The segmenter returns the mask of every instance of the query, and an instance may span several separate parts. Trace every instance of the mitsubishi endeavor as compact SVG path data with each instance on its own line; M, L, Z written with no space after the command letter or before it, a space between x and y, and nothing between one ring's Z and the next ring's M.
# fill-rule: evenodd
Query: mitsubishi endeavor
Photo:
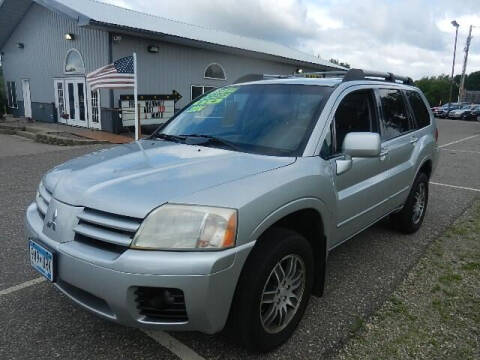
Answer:
M287 341L301 319L311 295L321 296L324 288L326 263L329 251L386 216L398 231L409 233L417 231L423 222L428 202L429 180L437 162L437 126L424 96L409 78L354 69L345 72L304 74L295 76L272 76L260 81L232 85L211 91L187 106L149 137L132 143L98 151L69 161L49 171L39 185L35 201L28 207L26 218L31 264L73 301L101 317L130 326L169 330L194 330L212 334L228 326L244 346L255 351L267 351Z

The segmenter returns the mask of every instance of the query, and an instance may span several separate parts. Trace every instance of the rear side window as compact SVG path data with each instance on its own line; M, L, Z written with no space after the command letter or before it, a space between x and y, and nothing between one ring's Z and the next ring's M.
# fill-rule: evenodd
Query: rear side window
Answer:
M400 90L390 89L379 89L378 92L379 95L383 113L383 125L382 140L388 140L396 137L411 130L411 125L406 108L403 95Z
M416 125L418 129L425 127L430 125L430 116L425 104L422 98L417 92L413 91L406 91L407 97L411 106L412 110L416 120Z

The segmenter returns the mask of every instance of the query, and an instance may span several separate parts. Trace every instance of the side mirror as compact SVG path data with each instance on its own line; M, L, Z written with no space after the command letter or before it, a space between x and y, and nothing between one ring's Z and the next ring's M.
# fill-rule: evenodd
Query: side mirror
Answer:
M381 141L379 133L361 132L352 132L347 134L344 140L342 149L343 153L352 157L376 157L380 156L381 150Z
M339 175L349 171L352 167L352 157L359 157L367 158L372 157L379 157L381 152L381 140L378 133L362 132L352 132L347 134L344 140L342 150L345 158L336 160L336 174Z

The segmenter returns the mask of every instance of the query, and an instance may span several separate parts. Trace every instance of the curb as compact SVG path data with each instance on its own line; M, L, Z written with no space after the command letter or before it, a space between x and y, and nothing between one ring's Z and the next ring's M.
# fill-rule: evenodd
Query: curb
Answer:
M86 145L101 144L108 144L108 141L95 140L87 139L73 139L49 134L48 132L43 130L31 127L25 126L17 126L5 124L0 124L0 134L15 135L21 136L35 141L41 143L64 146Z
M16 130L13 130L5 128L0 128L0 134L14 135L16 134Z
M19 130L21 131L16 131L16 135L28 138L34 140L36 140L36 134L27 131L23 131Z

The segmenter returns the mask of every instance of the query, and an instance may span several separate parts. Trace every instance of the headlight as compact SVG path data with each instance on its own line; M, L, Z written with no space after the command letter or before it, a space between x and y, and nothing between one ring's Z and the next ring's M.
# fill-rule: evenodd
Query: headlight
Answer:
M237 214L236 210L231 209L201 206L166 204L152 211L145 219L134 237L131 247L139 249L173 250L175 249L182 250L189 249L208 250L223 249L233 247L235 244L237 225Z

